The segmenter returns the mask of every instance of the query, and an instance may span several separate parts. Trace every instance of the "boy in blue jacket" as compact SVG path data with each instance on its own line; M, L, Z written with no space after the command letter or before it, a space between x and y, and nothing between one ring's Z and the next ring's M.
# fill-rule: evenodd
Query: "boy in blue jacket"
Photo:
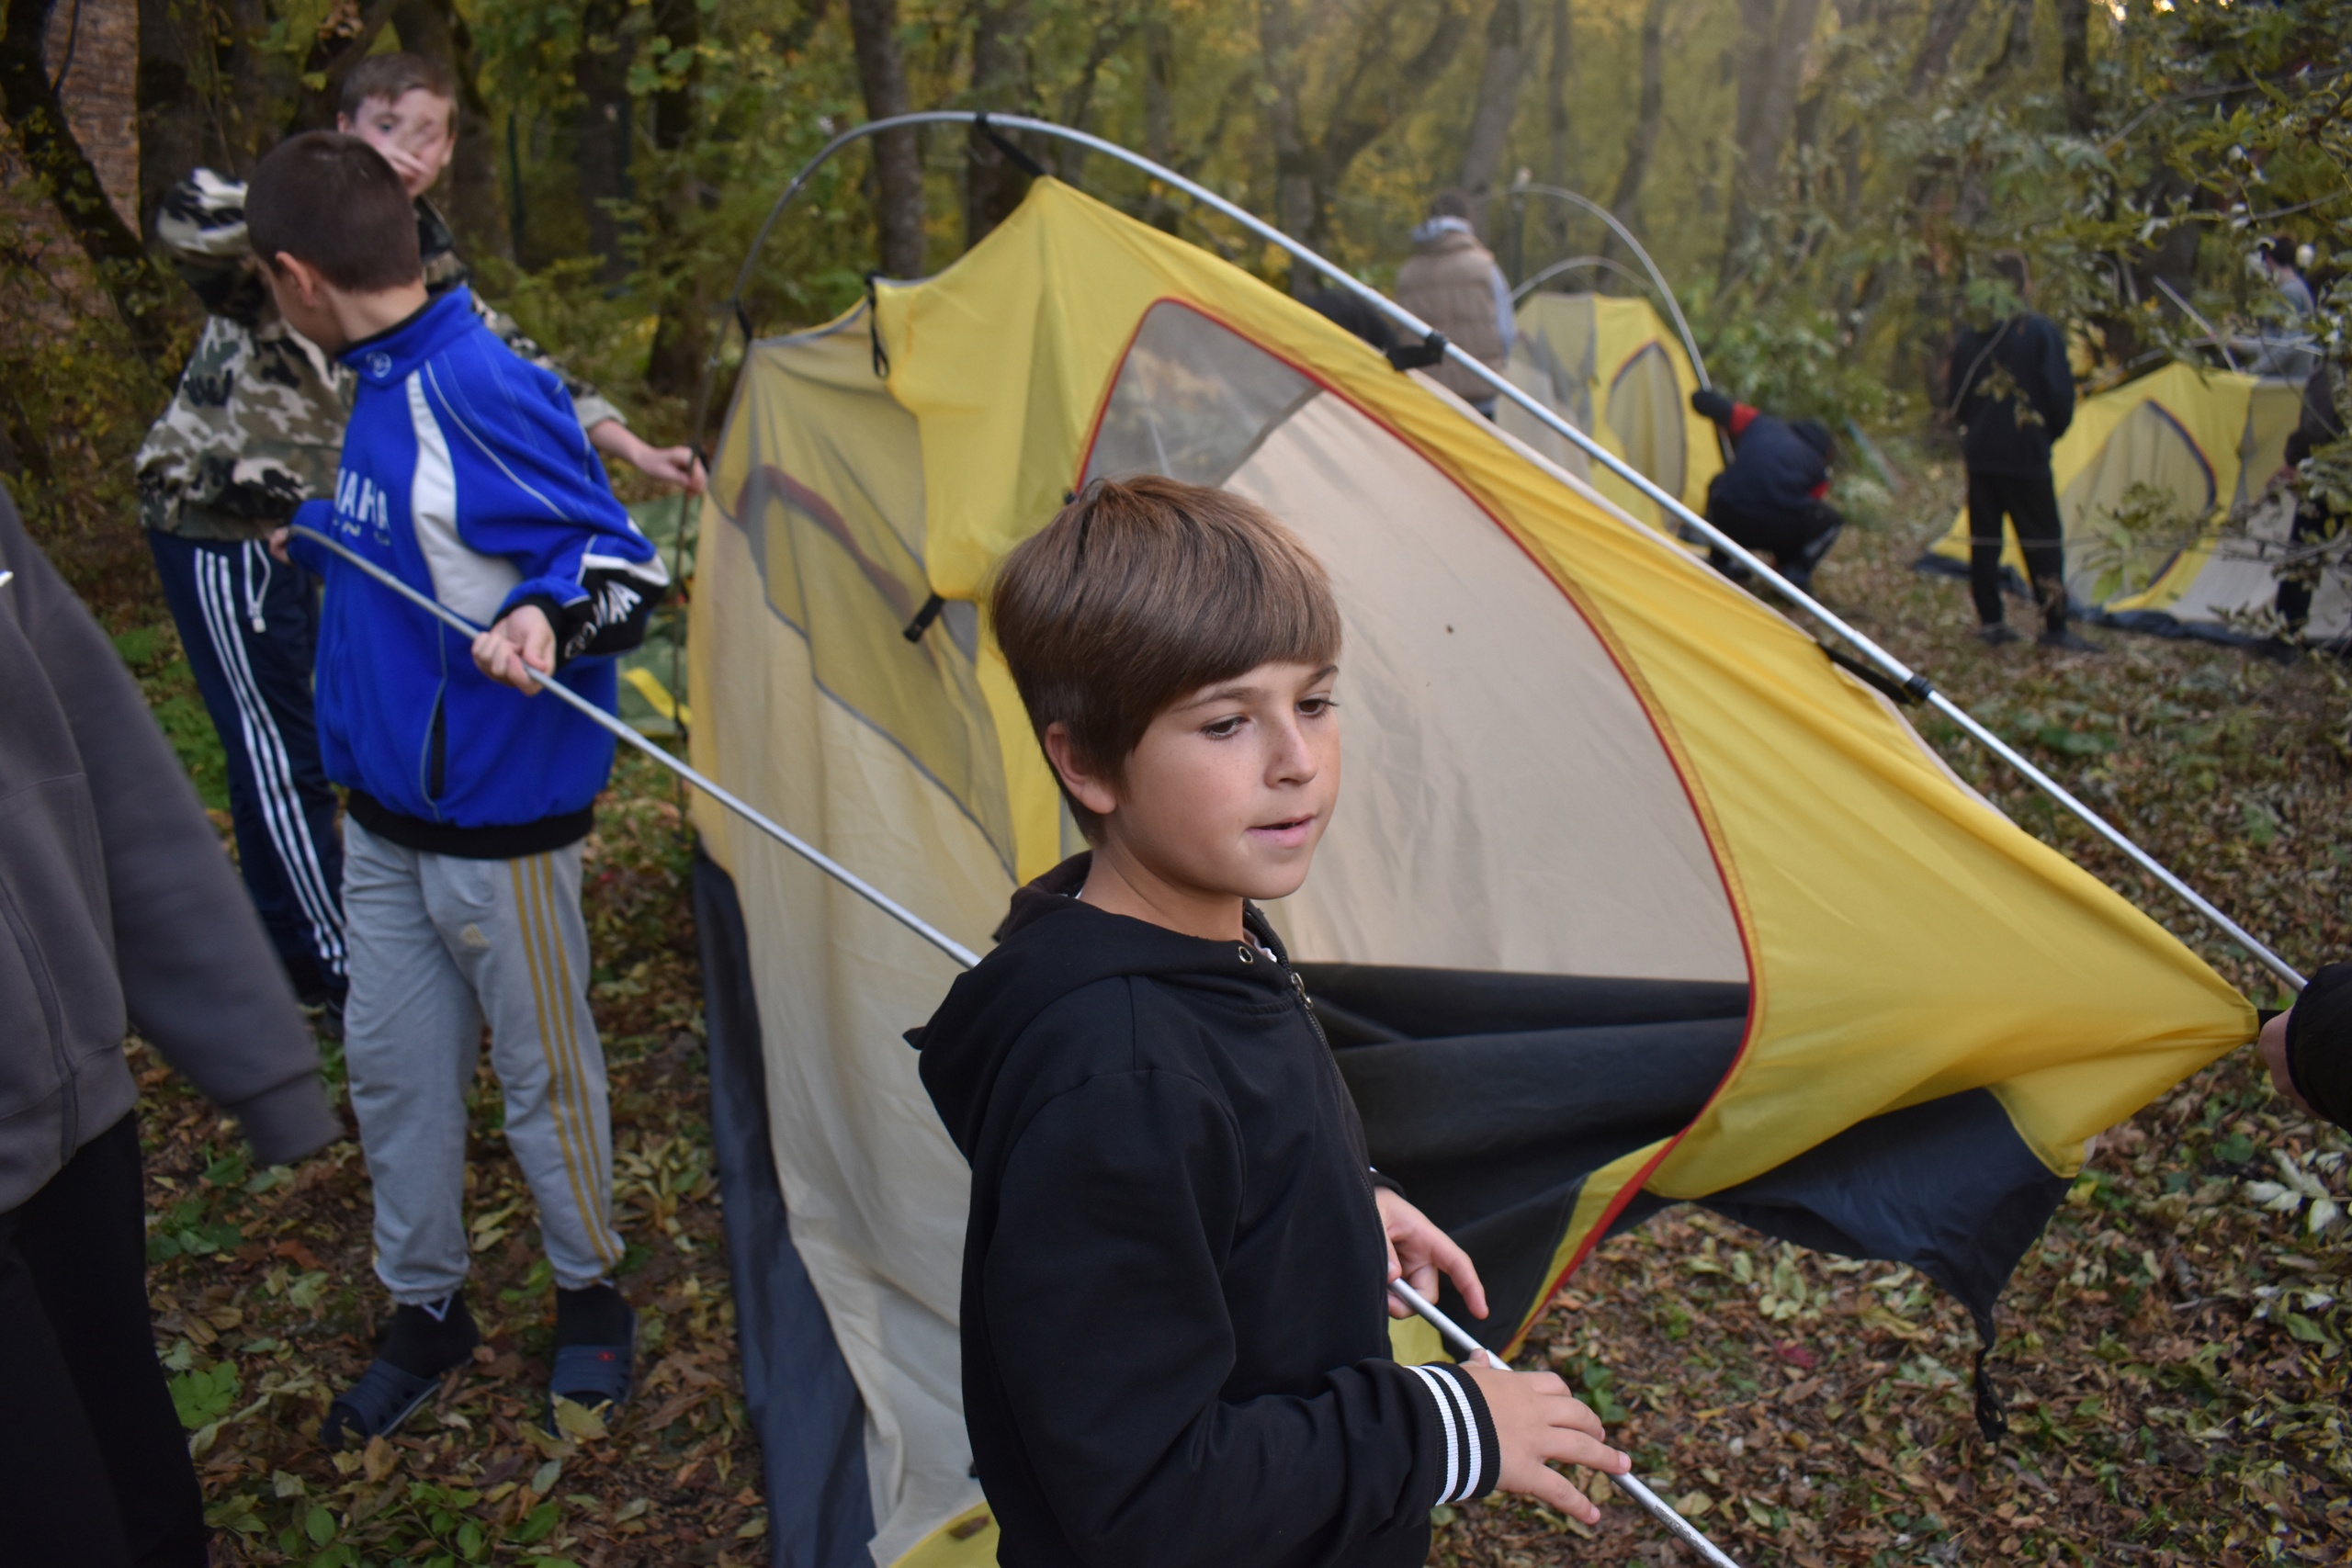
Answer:
M479 1343L461 1293L469 1261L462 1209L469 1087L485 1021L504 1099L506 1137L531 1186L559 1293L551 1397L617 1406L631 1387L635 1315L608 1278L624 1254L611 1219L611 1146L604 1064L584 987L591 970L579 897L582 846L614 755L610 737L560 705L533 699L537 671L610 708L616 700L615 655L636 644L668 581L659 557L611 494L559 381L509 351L484 325L463 288L430 297L421 273L413 211L397 174L361 139L322 132L290 138L262 161L245 197L250 237L286 320L354 371L358 385L332 500L306 502L293 518L489 628L471 646L329 551L296 540L291 555L325 581L315 686L319 734L327 774L349 792L344 892L351 942L345 1063L374 1190L377 1269L397 1305L376 1361L330 1408L321 1437L330 1446L393 1430Z

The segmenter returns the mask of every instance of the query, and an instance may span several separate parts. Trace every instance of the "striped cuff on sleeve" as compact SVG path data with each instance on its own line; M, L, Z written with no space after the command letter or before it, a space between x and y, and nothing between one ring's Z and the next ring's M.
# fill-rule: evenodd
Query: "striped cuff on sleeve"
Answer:
M1494 1489L1499 1478L1500 1453L1491 1417L1476 1382L1458 1366L1439 1363L1408 1367L1407 1371L1420 1380L1434 1406L1441 1440L1442 1480L1433 1504L1450 1504L1484 1495Z

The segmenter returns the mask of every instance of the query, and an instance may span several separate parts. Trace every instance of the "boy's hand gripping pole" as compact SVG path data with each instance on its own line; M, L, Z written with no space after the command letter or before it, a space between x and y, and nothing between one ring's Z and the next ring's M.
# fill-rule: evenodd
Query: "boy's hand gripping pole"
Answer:
M967 968L978 963L978 955L933 926L746 802L655 744L622 720L548 676L530 671L540 691L563 702L622 740L642 751L756 827ZM470 639L484 630L374 563L311 528L293 526L288 531L326 548L378 582Z
M1740 1568L1738 1564L1646 1485L1630 1473L1609 1477L1664 1527L1716 1568ZM1507 1371L1507 1364L1401 1278L1389 1282L1389 1291L1433 1326L1452 1349L1465 1358Z

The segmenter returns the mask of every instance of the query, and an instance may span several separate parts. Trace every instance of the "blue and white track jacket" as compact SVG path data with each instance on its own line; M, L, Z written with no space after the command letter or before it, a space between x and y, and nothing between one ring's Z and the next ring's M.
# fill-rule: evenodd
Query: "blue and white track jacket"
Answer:
M547 611L560 643L559 679L610 711L617 696L614 656L637 645L669 579L658 554L615 498L556 378L518 357L484 327L463 288L444 294L397 327L350 345L341 356L358 379L333 499L306 502L292 521L334 539L481 626L528 602ZM355 792L353 812L365 826L417 848L490 858L539 852L582 837L615 754L613 739L565 705L492 682L475 668L468 641L329 552L297 537L291 552L326 582L316 674L316 711L326 773Z

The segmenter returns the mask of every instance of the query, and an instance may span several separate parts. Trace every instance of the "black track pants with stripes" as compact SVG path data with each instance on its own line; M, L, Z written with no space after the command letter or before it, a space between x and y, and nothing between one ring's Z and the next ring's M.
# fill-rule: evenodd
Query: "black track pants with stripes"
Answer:
M346 947L342 906L342 849L336 828L336 801L320 761L313 715L312 670L319 624L317 581L301 568L274 559L263 543L193 539L150 530L149 540L191 669L226 755L230 800L242 872L250 895L295 985L305 999L340 998L345 989Z

